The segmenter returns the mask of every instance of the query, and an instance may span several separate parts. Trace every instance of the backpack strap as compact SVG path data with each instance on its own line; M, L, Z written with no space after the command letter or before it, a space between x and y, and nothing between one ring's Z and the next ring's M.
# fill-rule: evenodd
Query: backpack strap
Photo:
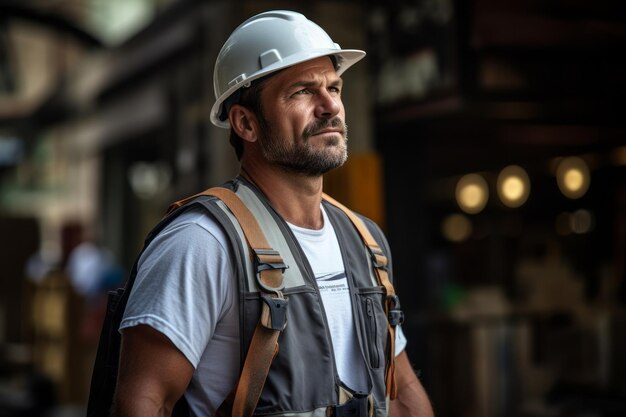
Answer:
M252 416L261 393L272 362L278 351L278 337L286 326L286 316L287 302L282 293L283 287L283 271L287 268L280 254L269 245L255 217L235 193L227 188L214 187L186 199L173 203L168 209L168 214L199 196L214 196L221 200L229 209L237 219L245 235L256 270L257 282L262 292L262 312L252 337L239 380L234 390L216 411L216 416L226 416L243 417Z
M395 334L396 326L402 323L404 319L403 313L400 309L400 304L399 299L389 278L388 271L388 259L362 220L351 210L323 192L323 199L343 211L354 225L368 249L373 264L375 268L375 273L379 284L384 288L385 294L385 309L388 319L388 339L386 355L387 355L387 368L385 377L385 381L387 389L386 393L391 399L395 399L397 395L397 390L395 378Z

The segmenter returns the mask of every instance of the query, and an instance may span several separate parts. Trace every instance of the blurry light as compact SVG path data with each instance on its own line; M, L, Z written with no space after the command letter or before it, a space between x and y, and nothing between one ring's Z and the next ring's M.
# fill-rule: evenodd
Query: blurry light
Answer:
M556 233L562 236L566 236L573 233L578 234L583 234L591 232L594 227L594 218L593 213L588 210L580 209L573 213L563 212L558 215L556 221Z
M169 167L165 163L159 162L154 163L142 162L137 162L129 167L128 176L131 187L136 196L141 199L149 199L166 189L170 182L171 174Z
M136 33L148 24L155 17L156 6L153 1L144 1L108 0L107 1L93 0L87 0L94 7L94 12L87 14L87 23L91 29L98 34L99 38L103 40L110 45L116 45L121 43Z
M590 178L589 169L584 160L578 157L569 157L567 158L563 158L558 164L556 176L559 188L564 195L569 198L576 199L582 197L588 189L590 182Z
M489 193L487 184L484 178L477 174L469 174L462 177L457 184L456 189L456 200L460 208L465 212L471 214L476 214L483 210L488 200Z
M592 213L589 210L579 209L573 213L570 217L570 227L573 232L577 234L582 234L589 233L593 229L593 225L594 221Z
M10 137L0 136L0 167L5 166L9 166L17 164L22 158L24 153L24 145L22 141L18 138L14 137Z
M497 192L503 204L509 207L514 208L519 207L525 203L528 198L530 191L530 183L529 178L525 170L518 166L512 165L503 169L498 176L497 185Z
M441 230L444 237L450 241L455 242L461 242L468 239L472 232L472 223L464 214L452 214L445 218L442 223Z

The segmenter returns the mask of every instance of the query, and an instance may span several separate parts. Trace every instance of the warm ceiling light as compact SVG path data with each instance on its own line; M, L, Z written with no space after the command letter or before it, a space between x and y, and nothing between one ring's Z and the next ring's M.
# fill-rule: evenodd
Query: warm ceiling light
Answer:
M462 177L457 184L455 194L458 205L466 213L473 214L480 213L486 205L489 195L488 187L486 182L483 177L477 174L469 174Z
M518 166L512 165L503 169L498 176L497 185L497 191L500 198L504 205L513 208L519 207L525 203L529 195L530 189L530 183L529 178L525 170Z
M572 214L570 218L570 223L571 229L574 233L578 234L582 234L589 233L593 228L594 219L593 215L589 210L579 209Z
M461 242L468 239L472 232L472 223L464 214L452 214L445 218L442 223L441 228L443 236L450 241L455 242Z
M590 175L588 167L584 160L578 157L569 157L567 158L563 158L558 164L556 176L558 186L562 193L569 198L576 199L581 197L587 192L590 182Z

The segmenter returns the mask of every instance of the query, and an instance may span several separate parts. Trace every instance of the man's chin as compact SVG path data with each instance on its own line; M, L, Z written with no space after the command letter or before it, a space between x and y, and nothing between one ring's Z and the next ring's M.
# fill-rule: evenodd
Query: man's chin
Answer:
M331 171L344 165L347 158L342 158L332 161L327 160L323 163L318 163L300 164L286 163L280 164L285 171L302 176L312 178L319 177Z

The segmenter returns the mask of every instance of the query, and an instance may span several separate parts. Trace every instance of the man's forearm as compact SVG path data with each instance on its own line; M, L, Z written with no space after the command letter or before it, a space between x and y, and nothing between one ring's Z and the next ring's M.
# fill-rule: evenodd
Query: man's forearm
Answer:
M434 413L429 398L411 366L405 351L396 358L397 399L390 401L389 417L434 417Z
M434 415L429 399L420 384L417 382L402 387L398 392L398 397L390 403L389 417L433 417Z

